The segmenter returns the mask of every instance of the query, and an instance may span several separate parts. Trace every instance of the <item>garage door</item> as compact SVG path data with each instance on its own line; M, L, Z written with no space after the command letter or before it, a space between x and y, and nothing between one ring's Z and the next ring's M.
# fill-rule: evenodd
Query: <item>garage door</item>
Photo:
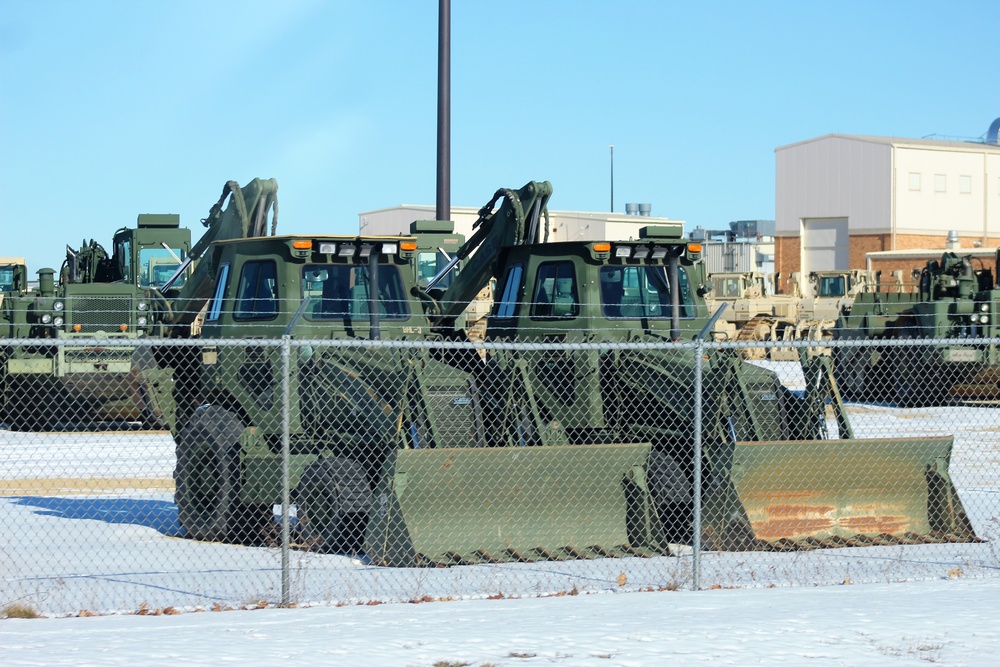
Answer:
M802 270L805 274L811 271L844 270L850 269L848 222L848 218L803 219L802 250Z

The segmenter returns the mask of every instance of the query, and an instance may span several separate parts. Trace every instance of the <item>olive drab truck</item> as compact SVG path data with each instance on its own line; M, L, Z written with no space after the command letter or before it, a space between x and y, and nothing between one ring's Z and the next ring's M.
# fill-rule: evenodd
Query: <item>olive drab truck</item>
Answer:
M11 300L10 337L36 340L38 343L11 348L3 367L4 399L8 418L14 428L48 430L62 425L98 422L142 422L151 427L158 426L138 411L133 401L130 377L134 347L120 344L102 346L101 341L123 342L156 334L148 292L164 274L178 268L190 248L190 231L179 227L179 216L171 214L140 214L135 228L121 228L114 234L111 254L95 241L85 241L78 250L67 247L66 258L57 277L53 268L40 269L38 290ZM56 340L68 341L96 339L97 344L82 346L50 344Z
M27 268L26 263L23 257L0 257L0 306L5 296L19 294L27 291Z
M961 339L988 339L1000 336L1000 285L990 269L975 266L972 257L963 257L953 252L944 252L940 260L931 260L920 270L916 292L871 291L859 295L850 307L842 310L835 337L847 341L920 341L926 345L843 346L836 349L834 368L839 385L849 397L864 400L891 400L904 407L942 405L957 400L995 400L1000 397L1000 351L994 343L964 344Z
M205 294L207 313L196 354L162 355L160 367L146 372L151 394L177 441L176 500L181 526L195 539L252 541L269 522L282 490L282 453L287 446L290 487L303 533L313 546L340 553L363 552L375 563L394 567L664 554L691 540L694 490L693 369L700 362L705 369L703 442L704 538L717 550L976 539L947 473L951 438L856 440L841 409L833 439L822 413L835 387L824 359L809 362L804 397L786 391L774 374L722 352L696 358L696 345L715 324L704 302L707 280L700 254L671 227L646 227L638 241L544 243L550 184L533 181L518 190L502 189L481 210L474 234L427 285L413 280L417 237L287 235L214 242L202 259L211 290L190 282L184 289ZM485 359L456 324L470 301L492 279L498 285L488 324ZM871 479L886 472L872 458L896 462L888 493ZM462 264L447 290L436 288L452 268Z

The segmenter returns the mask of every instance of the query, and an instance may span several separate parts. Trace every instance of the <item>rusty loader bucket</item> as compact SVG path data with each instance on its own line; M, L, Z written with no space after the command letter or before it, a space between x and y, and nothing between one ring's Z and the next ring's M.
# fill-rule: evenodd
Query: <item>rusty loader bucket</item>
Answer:
M391 471L376 494L366 536L365 552L377 564L392 566L519 562L625 556L653 556L667 553L661 542L646 482L645 470L650 444L579 445L399 450Z
M727 475L717 475L705 498L703 532L707 547L722 550L783 549L956 541L978 541L948 473L953 438L949 437L926 438L858 439L773 442L738 442L731 446L731 465Z

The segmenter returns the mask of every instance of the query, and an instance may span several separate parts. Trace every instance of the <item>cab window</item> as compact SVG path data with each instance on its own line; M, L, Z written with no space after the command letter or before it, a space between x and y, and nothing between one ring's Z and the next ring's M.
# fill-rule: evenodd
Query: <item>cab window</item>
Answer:
M5 293L14 291L14 267L9 266L0 267L0 291Z
M177 269L186 256L182 248L172 248L168 250L161 246L157 247L141 247L139 251L139 267L138 284L143 287L163 285ZM174 284L175 288L183 285L186 277L182 274Z
M503 319L514 317L516 313L517 300L520 289L521 277L523 273L523 266L520 264L515 264L508 268L504 278L502 294L496 308L496 318Z
M836 276L832 277L822 277L820 280L820 288L819 292L821 297L840 297L845 296L846 292L845 285L845 280L843 276Z
M270 319L277 315L278 307L277 273L275 262L271 260L256 260L247 262L243 265L237 290L237 298L234 311L234 319L241 320Z
M206 321L216 321L220 318L223 299L228 281L230 263L225 263L220 266L219 276L213 298L208 307L206 315Z
M670 289L665 268L661 266L605 266L600 269L600 285L602 308L602 313L605 317L613 319L630 319L647 318L652 319L669 318L671 314L671 300ZM686 272L679 270L679 289L680 317L693 317L695 308L692 293Z
M417 253L417 281L428 281L445 268L450 260L450 257L441 251L422 251ZM451 270L437 283L436 287L446 289L450 287L458 273L457 267Z
M114 253L118 258L118 268L121 272L125 282L136 283L136 277L133 273L132 260L132 244L130 239L126 236L116 240L116 245Z
M741 279L734 277L728 277L719 279L716 290L718 297L723 298L737 298L741 296L743 291L741 285Z
M308 301L304 313L307 320L368 319L370 311L370 280L367 266L323 264L313 264L302 267L302 298ZM409 318L408 302L398 266L380 265L378 272L378 298L380 319L400 320Z
M532 318L557 318L562 319L578 317L579 313L579 302L574 270L572 262L562 261L544 263L539 266L533 291L531 314Z

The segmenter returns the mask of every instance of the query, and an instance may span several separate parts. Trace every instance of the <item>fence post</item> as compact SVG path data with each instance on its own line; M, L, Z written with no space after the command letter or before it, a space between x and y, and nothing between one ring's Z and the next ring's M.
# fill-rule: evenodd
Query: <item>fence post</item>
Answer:
M290 335L283 335L281 346L281 394L282 416L281 441L282 447L281 473L282 479L281 514L281 605L288 607L291 601L290 588L290 559L289 555L290 539L290 385L291 339Z
M702 466L702 364L704 349L702 340L698 340L695 349L694 380L693 387L694 396L693 405L694 416L693 433L693 494L692 559L692 590L699 590L701 583L701 544L702 496L701 492L702 482L701 476Z

